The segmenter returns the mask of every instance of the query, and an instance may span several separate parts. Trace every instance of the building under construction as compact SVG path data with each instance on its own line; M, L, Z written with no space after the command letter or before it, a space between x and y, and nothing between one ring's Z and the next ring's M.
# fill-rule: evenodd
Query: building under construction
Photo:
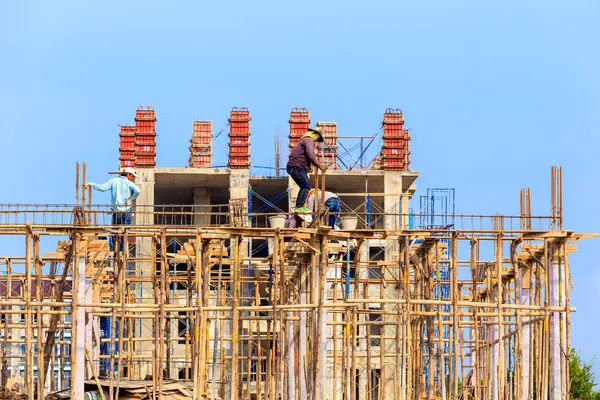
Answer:
M247 108L234 108L224 129L214 135L211 121L193 121L188 166L177 168L156 167L156 115L152 107L139 108L133 125L120 126L120 167L135 167L141 192L136 202L132 226L112 226L112 208L93 202L91 190L86 190L86 166L77 166L74 205L0 205L0 235L22 238L22 245L0 260L0 312L1 386L7 399L19 392L28 399L63 398L148 399L328 399L332 400L417 399L567 399L569 387L571 285L569 257L579 240L595 235L575 233L562 227L562 170L554 167L551 172L552 188L547 215L532 215L528 188L520 192L520 215L456 215L453 189L431 189L415 202L417 172L410 169L410 139L401 110L387 109L377 135L356 137L340 135L334 122L311 123L307 109L293 109L289 117L289 140L292 147L312 124L321 127L325 140L316 153L331 169L311 175L317 186L338 194L341 200L340 229L330 229L324 204L316 204L315 219L309 226L291 229L282 227L299 189L280 167L281 147L276 137L276 166L268 177L251 173L250 141L251 119ZM213 139L228 131L229 158L226 166L213 166Z

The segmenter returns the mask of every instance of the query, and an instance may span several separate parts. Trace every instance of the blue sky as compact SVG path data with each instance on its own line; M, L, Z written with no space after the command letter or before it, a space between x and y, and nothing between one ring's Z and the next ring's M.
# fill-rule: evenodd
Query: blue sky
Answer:
M74 161L87 161L92 180L103 181L117 164L118 124L128 124L139 104L152 104L158 112L158 162L160 166L185 166L192 119L212 119L215 130L224 125L231 106L249 106L253 117L253 163L267 166L272 158L272 132L277 126L285 132L291 107L309 107L313 121L337 121L341 135L369 135L377 128L386 107L402 107L408 127L412 128L412 168L420 173L417 187L456 187L458 213L518 214L520 188L531 186L533 214L549 214L549 166L564 166L564 227L582 232L600 231L596 204L600 195L597 180L600 114L600 24L600 3L593 1L305 1L301 2L249 1L145 1L113 1L3 2L0 6L0 133L2 141L0 202L59 203L73 202ZM600 342L591 334L600 328L597 290L600 274L594 254L600 242L591 240L581 243L579 252L571 257L575 289L571 301L579 310L573 317L572 342L586 358L600 354ZM600 375L600 362L594 368Z

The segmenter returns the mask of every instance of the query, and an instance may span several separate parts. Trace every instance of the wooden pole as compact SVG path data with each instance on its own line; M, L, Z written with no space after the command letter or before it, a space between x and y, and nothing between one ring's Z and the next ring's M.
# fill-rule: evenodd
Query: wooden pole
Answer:
M234 240L234 259L232 275L233 275L233 285L232 289L233 293L232 316L233 320L232 327L232 359L231 394L230 400L238 400L239 392L239 328L240 330L239 321L240 321L238 308L239 304L240 289L239 278L240 267L239 256L240 238L236 237Z
M33 253L36 277L36 300L38 303L42 302L42 263L39 252L40 238L38 234L33 234ZM38 351L37 354L38 375L37 384L37 399L42 400L45 398L44 387L44 378L45 374L44 365L44 355L42 351ZM37 349L43 349L43 319L42 306L36 306L37 329L36 333L37 339Z
M496 251L496 276L498 292L497 290L498 314L498 331L500 340L498 344L498 364L497 368L498 380L498 399L500 400L504 399L504 387L505 383L504 364L504 341L502 337L504 333L503 326L503 318L501 305L503 301L503 286L502 282L503 256L503 248L502 233L497 234Z
M32 309L30 304L31 302L31 288L32 276L31 278L32 266L31 254L32 240L31 229L28 229L26 235L26 277L23 295L23 299L25 302L25 337L26 353L25 376L25 385L27 392L33 394L34 392L33 369L33 351L29 351L32 349Z
M168 346L168 343L165 343L166 319L165 308L165 302L168 290L167 283L168 266L167 255L167 240L166 233L163 229L160 233L160 244L161 248L160 253L160 288L158 300L159 312L158 336L159 341L158 354L157 388L159 400L163 400L164 398L163 390L164 384L165 358L165 344Z
M111 313L110 326L110 345L109 356L110 354L109 363L109 400L118 399L118 389L119 381L117 376L117 389L114 388L115 368L115 341L117 317L117 309L113 308ZM121 238L119 235L115 235L114 248L114 257L113 266L114 272L118 277L119 271L121 259L119 248L120 249ZM119 283L113 284L112 299L112 303L117 303L119 299ZM118 354L119 358L120 360L120 354Z
M2 356L2 373L1 375L2 379L0 383L2 388L6 388L8 380L8 358L11 354L9 348L8 337L11 336L11 330L9 327L9 322L12 318L12 315L4 314L4 320ZM4 258L7 270L6 273L6 284L5 301L8 303L12 295L12 262L10 258L6 257ZM3 311L14 309L10 306L1 306Z

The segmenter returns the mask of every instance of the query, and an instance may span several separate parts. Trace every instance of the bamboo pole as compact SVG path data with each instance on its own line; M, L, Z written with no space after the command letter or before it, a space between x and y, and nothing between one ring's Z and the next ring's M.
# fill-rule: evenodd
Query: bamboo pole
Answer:
M117 346L117 352L118 358L116 376L116 387L115 400L119 399L120 384L122 376L123 364L123 353L125 349L124 340L124 328L125 320L124 316L125 312L125 291L124 287L125 283L125 270L128 260L127 256L129 246L127 233L125 232L123 236L118 238L119 242L122 239L124 251L122 255L119 250L119 256L116 260L116 276L118 276L117 287L117 300L121 305L118 317L114 318L119 321L118 325L119 333L118 331L119 340ZM120 249L120 247L115 247L115 250ZM116 314L117 309L113 309Z
M459 319L458 313L459 311L459 305L461 294L458 285L458 242L457 235L453 234L451 238L451 263L450 267L451 279L451 293L453 305L452 304L454 328L453 332L454 344L454 354L457 350L459 345L458 341ZM453 399L457 399L459 397L458 392L458 365L455 356L454 359L454 372L453 395Z
M167 255L167 240L166 233L163 229L160 233L160 289L158 299L159 310L158 314L159 318L158 331L159 340L158 355L157 382L158 400L163 400L164 398L163 390L164 384L165 347L166 316L165 307L166 297L169 289L167 285L168 266Z
M566 239L562 243L563 258L565 277L565 305L566 309L565 316L566 342L565 340L565 365L566 367L564 372L565 380L565 386L564 391L565 395L570 392L571 388L570 369L570 363L571 349L570 345L571 337L571 330L570 299L571 280L570 267L567 249L568 243ZM561 180L562 178L562 167L561 169ZM562 211L561 213L561 224L562 222ZM562 189L561 191L561 197L562 195Z
M239 313L238 309L239 303L239 268L240 270L239 256L240 238L236 237L234 240L234 259L232 275L233 273L233 285L232 289L233 293L232 316L233 320L232 341L232 365L231 388L231 400L237 400L239 392L239 328Z
M504 386L504 400L523 399L528 378L530 391L541 393L548 389L550 375L546 366L551 356L547 322L553 313L562 322L560 342L563 354L552 362L561 362L561 390L566 394L570 335L570 276L568 258L574 239L559 232L527 242L519 249L520 240L503 235L498 222L494 232L494 259L481 259L477 242L490 239L488 234L451 232L448 250L438 236L406 235L391 231L379 241L398 241L398 261L379 263L359 261L360 249L355 257L354 295L342 295L337 285L346 285L343 278L327 272L327 268L340 268L341 260L325 260L332 254L350 254L343 245L327 244L328 250L298 250L282 242L286 230L278 231L278 255L272 263L273 282L267 278L268 261L261 257L244 257L244 267L253 264L252 276L238 270L242 257L237 257L238 272L231 261L220 262L231 267L232 276L222 274L216 286L217 305L208 297L211 269L219 260L209 251L188 258L190 263L202 259L195 270L173 271L171 277L164 270L177 257L161 250L161 271L129 280L124 278L126 260L152 263L150 256L131 257L118 255L115 275L93 283L94 290L110 288L117 295L88 301L67 287L65 298L59 300L60 277L43 275L37 242L43 233L32 226L27 256L16 261L23 272L6 276L7 291L0 301L2 339L3 375L15 363L32 360L43 361L44 378L52 377L55 357L63 371L70 364L63 347L79 342L61 334L64 329L77 328L77 320L71 325L58 319L71 312L71 295L75 293L75 311L92 319L116 315L111 324L120 331L98 343L110 343L117 352L99 357L116 365L116 384L136 366L152 363L155 392L159 394L165 355L167 371L184 364L192 366L197 397L247 396L300 399L302 376L311 376L307 391L316 391L314 397L349 398L368 395L406 400L430 396L426 389L432 389L434 397L458 398L456 378L462 378L464 399L499 396L499 386ZM173 352L179 337L165 337L165 321L173 318L174 313L192 322L198 334L189 335L181 353ZM78 247L78 279L83 277L81 260L84 253L93 267L100 268L94 252L94 233L78 227L79 238L70 248ZM560 303L551 303L547 270L553 257L559 260ZM157 338L121 333L133 321L155 320ZM19 339L5 335L16 328L30 334L29 351L20 356L9 352ZM156 292L155 304L146 304L130 285L149 282ZM234 320L237 311L237 360L225 350L224 343L233 343L233 334L220 328ZM526 285L519 269L528 269L531 264L534 271L530 305L519 290ZM45 330L57 339L45 342L43 358L33 350L41 345L34 333ZM229 365L237 365L238 392L228 392ZM170 283L197 285L202 278L193 304L194 290L169 292ZM468 260L458 260L458 242L470 240L471 254ZM151 230L162 246L180 232ZM450 278L441 280L440 268L447 260L440 255L449 250ZM140 353L134 346L156 343L156 356ZM315 231L297 232L309 238L314 232L324 241L341 234ZM452 298L432 298L442 285L450 285ZM239 292L251 277L255 286L251 299ZM368 279L366 267L382 267L382 277ZM231 237L208 232L204 244L213 238L221 243ZM11 298L12 282L20 284L22 298ZM311 256L324 267L311 272L307 263ZM509 262L498 250L508 242L511 246ZM471 276L458 280L459 268L470 266ZM238 292L235 303L225 299L227 288ZM498 378L495 395L488 390L494 374ZM527 326L536 331L529 340L522 334ZM529 341L531 363L522 362ZM24 324L12 321L12 315L23 314ZM40 397L40 381L33 380L35 394ZM269 379L264 379L264 361L268 361ZM511 364L514 356L515 372L503 373ZM213 346L213 362L207 357L209 344ZM270 296L271 304L264 306L264 292ZM433 370L427 380L423 372L428 366ZM127 228L126 235L137 235L135 228ZM312 351L301 361L301 349ZM45 290L47 283L54 289L50 297ZM326 343L332 343L333 352L324 351ZM390 285L396 285L397 292L390 296ZM494 360L490 353L503 346ZM303 325L305 333L304 340L298 340ZM303 285L310 276L311 283L306 290ZM322 374L333 369L333 378ZM380 303L382 310L368 308ZM378 348L371 340L380 339ZM382 319L368 318L376 313ZM138 228L143 235L151 232ZM490 333L497 329L492 341ZM59 346L57 354L51 348Z
M114 355L115 351L116 322L117 320L117 308L113 308L110 321L110 349L109 353L110 357L109 366L109 400L117 399L119 390L118 391L119 380L117 376L117 388L114 387L115 363ZM114 257L113 268L115 269L115 273L118 273L121 261L120 248L120 244L121 240L120 236L116 235L114 241ZM112 302L116 304L118 303L119 295L119 285L113 285L112 298ZM118 354L119 358L120 361L120 354Z
M479 318L477 314L478 309L474 307L473 312L474 332L475 342L474 349L475 355L473 369L474 393L474 400L479 400L481 396L480 379L481 352L480 349L480 335L478 323ZM476 261L476 242L473 237L471 237L470 244L470 267L472 279L472 290L471 288L473 302L476 302L478 298L477 287L477 283L475 276L477 270Z
M71 334L71 400L77 400L77 397L83 388L83 382L77 382L77 368L85 368L85 365L79 366L76 362L79 349L78 348L78 329L79 323L77 318L79 310L78 302L79 288L79 264L81 261L78 247L81 235L77 233L73 241L72 246L74 246L73 266L72 299L72 311Z
M12 319L11 315L4 313L4 320L2 356L2 370L0 386L5 389L7 386L9 370L8 369L8 356L12 355L9 349L8 338L12 333L9 327L9 319ZM5 300L8 304L12 295L12 262L8 257L4 257L6 268L6 285ZM10 309L12 311L12 306L2 306L2 310L5 311Z
M434 316L430 316L426 319L427 323L427 399L431 400L435 397L434 366L434 348L435 344L434 323ZM427 280L426 297L430 300L434 300L434 283L433 278L434 274L433 267L431 262L429 248L423 250L424 268L427 272L426 278ZM432 304L427 307L430 313L434 313L434 305Z
M503 320L504 318L501 312L503 299L502 269L503 255L503 243L501 235L499 233L496 245L496 277L498 290L497 294L498 308L498 327L499 337L502 337L503 333ZM498 389L498 399L500 400L504 399L504 386L505 382L504 365L504 341L500 340L498 344Z
M215 328L215 332L213 340L213 354L212 361L213 359L211 388L211 400L215 400L216 396L217 357L221 334L221 329L220 312L216 312ZM220 301L223 270L223 242L220 241L219 265L217 281L217 299L218 306ZM224 370L224 366L222 363L220 369ZM196 243L200 243L198 238ZM223 383L221 380L221 386Z
M42 301L42 262L40 258L40 236L34 233L33 238L33 256L35 268L36 280L36 301L41 304ZM44 363L44 353L38 350L37 357L38 372L37 387L37 399L42 400L45 398L44 387L45 380L43 377L45 376ZM36 333L37 341L37 349L43 349L43 318L42 307L38 305L36 309L37 329Z
M25 342L27 353L25 368L25 383L27 392L33 394L34 392L33 369L33 352L28 350L32 348L32 318L30 301L31 303L31 282L32 262L31 258L32 236L28 228L26 235L26 272L26 277L23 295L23 299L25 303Z
M160 349L162 345L160 341L160 333L161 329L160 322L159 313L155 312L153 313L154 325L154 345L155 357L152 357L152 366L153 374L152 372L153 387L152 396L153 400L158 399L159 387L159 379L162 374L159 363L160 361L159 357ZM154 303L158 305L161 301L160 298L158 277L156 268L157 264L156 255L157 257L158 243L158 235L154 235L152 238L151 252L152 256L152 269L151 274Z
M90 371L91 369L92 376L96 384L100 398L101 400L105 400L104 392L101 385L97 374L93 364L93 359L91 355L90 354L89 350L86 345L84 348L85 354L85 358L89 365Z

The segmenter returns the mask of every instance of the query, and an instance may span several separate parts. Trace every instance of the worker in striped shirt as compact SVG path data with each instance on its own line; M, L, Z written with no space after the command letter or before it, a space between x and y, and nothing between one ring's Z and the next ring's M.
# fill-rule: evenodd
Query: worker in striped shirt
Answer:
M297 214L291 214L286 220L284 224L284 228L297 228L302 227L302 223L303 221L301 217Z
M339 216L341 209L341 203L338 195L328 191L324 191L325 208L329 210L329 226L334 230L338 222ZM320 194L323 191L316 189L310 189L307 200L306 205L309 210L316 210L315 202L320 203L322 198Z

